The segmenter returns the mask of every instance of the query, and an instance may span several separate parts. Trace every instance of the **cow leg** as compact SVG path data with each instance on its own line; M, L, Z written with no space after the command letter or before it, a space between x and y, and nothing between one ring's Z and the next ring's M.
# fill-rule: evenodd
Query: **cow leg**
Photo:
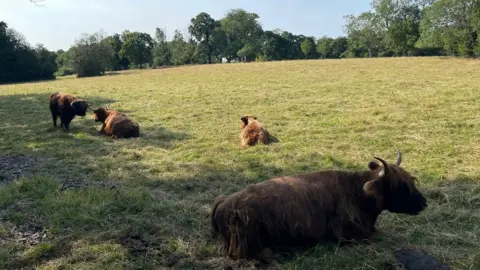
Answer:
M104 134L105 132L105 123L103 123L101 128L98 133L100 134Z
M69 129L70 121L64 117L61 116L61 123L62 121L61 125L65 127L65 131L68 132L69 132Z
M56 113L52 112L51 115L52 115L53 125L55 127L57 127L57 117Z

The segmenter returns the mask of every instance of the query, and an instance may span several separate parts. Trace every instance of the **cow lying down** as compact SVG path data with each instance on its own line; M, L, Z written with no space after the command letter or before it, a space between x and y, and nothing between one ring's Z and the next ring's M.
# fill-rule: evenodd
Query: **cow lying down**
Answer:
M214 233L220 236L223 241L223 250L231 259L254 258L265 260L264 254L271 254L272 250L297 246L311 246L323 241L358 240L367 239L374 232L377 218L383 210L412 215L417 215L428 206L426 199L416 187L415 178L399 166L402 158L399 151L396 164L387 164L383 159L375 157L382 164L372 161L368 164L369 170L361 171L341 171L329 170L277 178L248 186L244 189L228 196L223 195L216 198L212 208L211 223Z
M257 117L249 115L240 117L241 123L241 130L240 137L242 146L251 146L255 145L260 142L264 144L269 144L269 132L257 118Z
M131 120L124 114L111 109L99 107L93 111L95 116L95 122L102 122L103 124L99 132L106 135L106 136L110 136L114 139L119 138L124 138L139 137L139 125L135 122Z

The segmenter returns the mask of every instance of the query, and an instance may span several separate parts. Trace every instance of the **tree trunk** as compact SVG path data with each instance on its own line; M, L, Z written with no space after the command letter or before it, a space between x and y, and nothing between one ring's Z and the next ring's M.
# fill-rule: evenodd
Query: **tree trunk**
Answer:
M208 64L211 64L212 62L212 55L211 57L212 51L211 46L209 40L209 35L207 34L205 38L205 41L207 46L207 50Z

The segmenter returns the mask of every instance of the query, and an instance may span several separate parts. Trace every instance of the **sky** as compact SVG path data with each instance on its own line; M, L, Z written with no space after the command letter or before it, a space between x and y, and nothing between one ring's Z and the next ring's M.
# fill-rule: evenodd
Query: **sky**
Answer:
M28 0L0 0L0 21L5 21L9 27L23 34L30 45L41 44L51 50L68 49L82 33L94 33L102 30L108 34L121 33L125 30L145 32L154 36L156 26L163 29L167 32L167 39L171 39L176 29L186 32L191 19L201 12L206 12L216 19L222 18L230 9L241 8L259 15L259 20L264 30L282 29L297 34L318 37L325 35L333 37L344 35L343 26L345 22L343 16L351 14L358 14L370 8L369 0L240 0L236 1L224 0L172 0L168 1L160 0L45 0L37 6Z

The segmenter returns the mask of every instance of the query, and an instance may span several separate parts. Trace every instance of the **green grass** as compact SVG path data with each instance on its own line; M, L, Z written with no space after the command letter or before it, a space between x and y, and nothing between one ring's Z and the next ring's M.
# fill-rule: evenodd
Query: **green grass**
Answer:
M396 58L278 62L183 67L160 70L130 71L118 75L81 79L66 77L55 81L0 86L0 154L20 155L37 156L37 166L22 170L23 178L0 186L0 268L77 269L203 269L230 265L235 269L252 266L253 262L233 262L219 255L217 242L211 239L208 219L211 204L217 195L231 193L253 183L277 176L330 168L365 169L372 156L379 156L393 162L398 147L404 155L402 166L420 178L419 187L429 198L429 208L417 217L382 213L378 226L379 230L369 245L341 247L331 244L299 252L292 258L270 267L284 269L384 269L396 264L392 252L399 247L413 247L425 250L456 269L480 269L480 243L480 120L477 115L480 110L480 62L473 60L427 58ZM73 120L70 134L53 128L48 108L48 95L55 90L81 96L98 105L106 105L124 112L140 124L141 138L115 141L94 133L100 128L91 115ZM240 146L239 136L240 115L253 114L279 139L277 143L246 148ZM66 180L69 188L60 190Z

